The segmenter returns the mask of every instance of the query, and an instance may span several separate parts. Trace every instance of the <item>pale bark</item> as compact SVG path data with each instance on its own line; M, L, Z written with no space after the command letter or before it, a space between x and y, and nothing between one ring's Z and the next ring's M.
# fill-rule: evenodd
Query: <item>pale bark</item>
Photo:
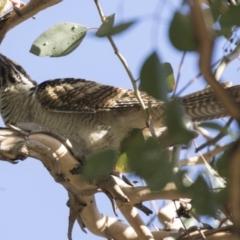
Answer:
M128 201L119 198L119 192L113 184L105 183L101 182L104 190L110 192L115 200L119 209L127 220L129 225L123 223L116 218L106 216L100 213L96 204L94 194L102 190L85 180L81 173L73 174L71 173L73 169L81 169L81 163L83 159L77 159L71 146L63 137L59 138L57 134L52 135L51 131L41 130L33 131L29 133L18 129L14 127L14 129L0 129L0 158L11 163L15 163L15 159L25 159L29 156L40 160L54 179L68 191L70 198L70 206L69 239L71 239L71 231L73 223L77 218L81 228L85 227L94 234L100 236L110 239L161 239L167 236L175 236L181 235L175 231L150 231L143 221L134 205L141 202L156 199L175 199L185 197L189 197L178 192L174 184L169 184L161 191L152 191L146 187L131 186L125 183L122 179L112 175L108 180L112 178Z
M21 16L20 16L14 12L11 13L7 19L4 19L4 18L0 20L0 43L1 43L5 36L7 32L24 21L36 15L37 13L50 7L61 2L63 0L30 0L28 4L27 4L19 10Z

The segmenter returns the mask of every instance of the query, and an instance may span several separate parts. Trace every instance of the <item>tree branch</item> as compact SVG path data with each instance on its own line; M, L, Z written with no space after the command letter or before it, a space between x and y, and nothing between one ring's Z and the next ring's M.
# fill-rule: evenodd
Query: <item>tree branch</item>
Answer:
M0 43L2 42L7 32L24 21L32 17L37 14L37 13L50 7L61 2L63 0L30 0L28 4L27 4L19 10L20 13L22 17L21 17L17 14L14 12L11 13L9 17L9 18L1 20L0 21Z
M127 185L122 179L113 176L120 190L130 199L130 203L122 200L123 199L115 198L120 209L132 227L130 227L117 219L103 215L100 213L96 205L94 194L99 192L98 186L88 183L81 174L82 160L77 160L72 152L64 142L54 137L45 130L41 134L40 130L27 132L17 129L15 126L14 129L0 129L0 157L6 161L14 163L16 159L25 159L29 156L40 160L55 180L57 182L64 186L69 193L69 195L74 197L76 203L75 207L70 197L69 233L68 235L71 240L71 229L76 217L81 227L85 226L93 233L99 236L105 237L114 236L114 239L153 239L152 234L159 239L167 236L171 236L172 232L166 232L162 231L152 232L146 227L139 216L137 211L134 207L135 204L152 198L159 199L160 196L170 197L181 197L182 195L177 193L176 189L172 188L172 192L176 191L175 195L168 194L166 191L153 192L145 187L134 187ZM111 184L109 184L103 189L112 193L116 193Z

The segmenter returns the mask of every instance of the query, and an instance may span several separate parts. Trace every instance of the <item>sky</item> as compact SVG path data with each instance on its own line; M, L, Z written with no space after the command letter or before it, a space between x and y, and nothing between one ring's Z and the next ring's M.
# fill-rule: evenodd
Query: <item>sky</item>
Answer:
M77 23L90 28L98 28L101 23L94 1L86 0L65 0L59 4L37 14L35 20L29 19L10 31L0 46L0 52L22 65L33 79L39 82L51 79L68 77L83 78L110 85L126 88L132 88L130 81L122 65L115 55L107 39L100 39L94 36L95 31L91 29L77 50L65 57L58 58L38 57L29 52L33 41L44 31L56 23L68 21ZM67 192L60 184L56 184L39 160L28 159L15 165L0 161L0 240L63 240L67 239L68 209L66 205L67 199ZM155 49L163 62L171 62L176 76L182 54L171 45L168 38L168 27L173 13L178 7L180 1L171 1L153 0L149 1L137 0L110 0L99 0L106 16L116 13L116 22L122 22L130 20L139 20L130 30L114 38L118 48L126 59L136 80L139 76L140 68L147 56L149 56ZM197 53L187 53L182 70L180 89L198 74ZM223 81L231 81L236 85L239 81L239 61L235 60L227 69L222 77ZM97 194L97 201L100 211L107 215L114 216L109 200L101 194ZM73 239L80 239L91 240L100 238L87 231L87 235L81 231L76 223L73 232ZM214 53L214 60L221 58L223 54L223 47L226 41L222 38L217 41L216 51ZM201 89L205 86L204 81L199 80L187 88L183 95ZM0 126L5 126L1 120ZM149 217L144 219L148 221Z

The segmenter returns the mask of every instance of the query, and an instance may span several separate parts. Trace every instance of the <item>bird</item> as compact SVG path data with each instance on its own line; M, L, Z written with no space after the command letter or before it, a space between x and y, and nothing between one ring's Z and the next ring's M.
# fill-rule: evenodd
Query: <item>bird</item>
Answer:
M48 80L38 84L31 78L22 66L0 53L0 112L5 124L10 124L15 125L19 123L34 123L57 132L69 140L77 152L89 154L109 149L119 151L123 141L133 129L142 129L146 128L146 122L142 110L133 90L126 89L105 85L88 80L72 78L67 78ZM185 113L191 121L200 121L218 118L228 116L227 112L221 103L215 96L211 87L206 89L178 98L179 102ZM164 115L166 111L166 103L153 98L142 91L140 94L145 104L151 101L151 114L154 127L159 128L166 126ZM226 90L231 98L239 105L240 99L240 84L232 87L226 86Z

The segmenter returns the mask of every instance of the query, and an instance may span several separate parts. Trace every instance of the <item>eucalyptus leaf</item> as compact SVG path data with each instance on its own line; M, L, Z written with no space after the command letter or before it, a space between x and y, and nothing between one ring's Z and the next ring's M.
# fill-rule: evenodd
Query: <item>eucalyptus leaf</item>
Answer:
M232 27L231 26L229 27L225 27L219 30L215 30L215 32L216 32L218 36L224 36L228 41L229 39L232 35Z
M231 27L235 25L238 26L240 26L240 5L236 6L234 6L230 5L228 11L224 14L222 14L222 15L219 22L222 28L227 27Z
M128 164L128 160L126 152L125 152L121 154L117 161L116 168L119 172L130 172L130 170Z
M197 213L198 214L213 216L215 216L216 212L217 205L213 197L213 193L211 192L210 192L209 188L204 180L202 176L199 176L193 184L189 187L188 188L188 192L192 198L192 202L191 202Z
M111 172L115 167L117 161L117 157L115 151L111 150L107 150L105 151L93 154L86 159L83 171L83 175L87 180L91 180L95 178L103 176Z
M115 35L124 31L130 27L136 22L134 21L129 21L131 22L127 22L119 24L113 27L110 31L109 35Z
M214 0L216 1L211 1L210 8L214 22L216 22L220 16L221 15L220 8L221 10L221 6L223 2L222 0Z
M170 162L170 154L168 149L161 148L160 144L155 140L155 139L151 138L146 141L140 139L136 139L132 144L126 151L128 159L128 165L131 171L137 175L145 179L149 187L153 190L159 190L163 188L166 184L172 180L173 172L173 163Z
M229 189L226 187L218 191L213 193L213 198L216 202L217 204L222 206L227 204L229 201Z
M168 92L172 92L174 90L175 86L175 80L174 76L173 69L170 63L166 62L160 64L160 71L162 72L163 78L166 81L167 87Z
M50 28L41 34L33 43L31 47L30 52L38 56L43 56L58 57L67 55L76 49L80 44L84 38L88 30L89 29L85 27L75 23L67 22L63 22L55 25Z
M226 188L220 189L222 190L214 191L210 190L209 187L205 181L202 176L198 176L195 182L189 185L184 184L185 180L184 179L186 174L187 174L186 170L179 170L177 174L175 176L175 181L174 181L179 191L190 196L191 196L191 202L193 206L194 210L197 214L204 215L215 216L216 210L219 206L221 204L227 203L226 202Z
M141 68L140 75L140 82L139 89L147 93L155 98L163 101L167 101L167 91L168 93L166 80L161 70L162 69L160 61L156 52L154 52L146 59Z
M238 142L234 142L231 147L228 149L221 155L217 161L216 165L218 172L222 177L227 178L229 177L229 166L231 162L231 159L234 153L235 152L238 145Z
M179 13L181 12L176 12L174 15L172 20L170 24L169 32L169 36L172 43L176 48L182 51L196 51L197 49L197 45L194 36L194 29L193 29L191 21L190 16Z
M196 137L196 132L190 130L186 128L186 121L183 109L182 108L177 99L175 99L168 102L166 112L166 124L168 128L168 138L173 139L174 139L175 143L178 144L187 144L193 139Z
M109 16L106 16L103 22L97 31L95 35L99 37L104 37L110 34L107 34L110 32L113 27L115 18L115 14L113 14Z
M112 35L115 35L121 33L126 30L130 27L135 23L135 21L132 21L128 22L122 23L112 27L111 29L110 26L107 30L107 28L99 34L97 30L96 36L100 37L104 37Z
M121 145L121 150L120 148L121 153L120 157L118 159L116 167L120 172L131 172L130 168L129 167L129 160L127 154L127 150L134 146L136 142L145 142L143 134L141 129L133 129L123 141Z

